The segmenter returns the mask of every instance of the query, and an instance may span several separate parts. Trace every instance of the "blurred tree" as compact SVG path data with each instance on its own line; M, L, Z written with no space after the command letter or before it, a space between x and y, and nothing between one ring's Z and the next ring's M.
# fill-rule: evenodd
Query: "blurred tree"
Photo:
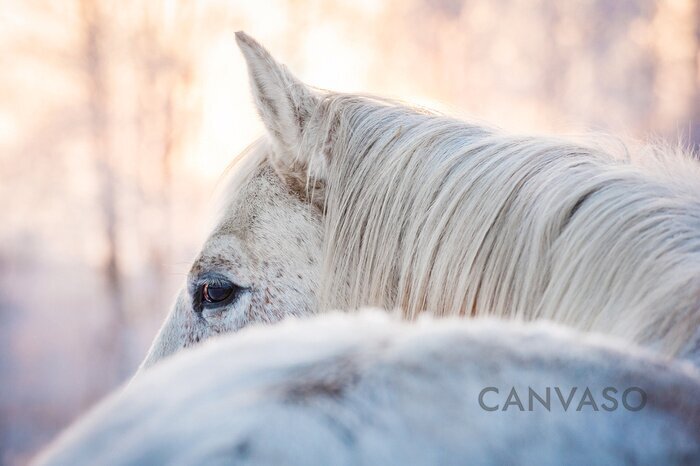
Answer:
M172 216L173 178L177 157L195 124L198 111L191 106L184 108L190 100L187 95L193 84L196 64L196 22L192 21L196 14L194 3L185 0L169 1L155 1L144 3L134 3L124 22L131 27L124 28L130 46L126 51L128 61L132 63L134 88L132 92L135 104L131 110L135 127L137 203L133 208L146 211L151 222L135 222L142 236L147 239L149 264L154 275L151 285L158 289L164 282L165 265L171 255L173 220ZM151 305L156 308L164 307L163 293L154 292Z
M88 98L91 147L95 163L96 173L99 184L99 202L103 224L103 232L106 243L106 254L103 272L105 277L110 324L104 343L107 357L113 361L115 376L118 380L125 376L127 369L125 358L124 338L126 319L123 298L123 286L119 263L120 251L117 206L117 190L111 141L110 114L110 104L106 42L107 27L103 7L99 0L78 0L82 35L82 49L84 76Z
M693 67L695 72L694 81L695 94L690 106L693 110L691 115L690 138L691 143L695 151L696 157L700 158L700 3L695 1L694 8L694 31L695 53L693 63Z

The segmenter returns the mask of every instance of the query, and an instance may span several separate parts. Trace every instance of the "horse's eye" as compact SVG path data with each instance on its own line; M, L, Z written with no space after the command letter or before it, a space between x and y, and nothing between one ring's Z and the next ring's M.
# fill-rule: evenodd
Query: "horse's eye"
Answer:
M204 302L213 304L222 302L228 299L234 293L236 286L231 283L218 283L216 284L204 284L202 291L202 297Z

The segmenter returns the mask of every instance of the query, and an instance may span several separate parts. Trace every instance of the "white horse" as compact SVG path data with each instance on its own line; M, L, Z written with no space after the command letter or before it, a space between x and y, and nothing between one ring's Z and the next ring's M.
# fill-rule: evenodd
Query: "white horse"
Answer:
M186 465L409 465L468 464L493 465L627 464L648 465L700 464L700 372L690 364L660 358L657 354L551 325L456 319L421 319L413 325L379 312L350 314L331 313L311 319L292 319L274 326L257 326L180 353L138 376L124 389L106 400L61 436L35 463L41 465L136 465L159 464Z
M658 349L662 354L700 358L700 166L690 154L656 148L632 151L621 145L618 155L595 146L547 137L514 136L378 98L321 91L305 86L249 36L239 32L236 37L248 64L254 100L268 133L236 162L222 217L192 266L186 283L142 367L214 334L236 331L253 322L275 322L288 315L307 315L332 309L359 309L362 305L401 310L409 320L425 310L437 316L492 316L522 320L547 319L583 330L600 331Z

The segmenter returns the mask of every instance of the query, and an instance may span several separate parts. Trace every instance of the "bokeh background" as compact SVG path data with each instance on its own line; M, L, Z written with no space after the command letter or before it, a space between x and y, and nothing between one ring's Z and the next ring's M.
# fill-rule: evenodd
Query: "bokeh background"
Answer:
M0 463L23 464L57 432L134 371L165 315L206 230L208 212L219 177L234 156L263 131L249 98L246 71L232 34L242 28L257 38L306 82L327 89L378 93L465 116L472 116L512 130L563 133L597 130L633 138L662 138L696 147L700 142L700 6L697 0L262 0L253 1L117 0L3 0L0 15L0 298Z

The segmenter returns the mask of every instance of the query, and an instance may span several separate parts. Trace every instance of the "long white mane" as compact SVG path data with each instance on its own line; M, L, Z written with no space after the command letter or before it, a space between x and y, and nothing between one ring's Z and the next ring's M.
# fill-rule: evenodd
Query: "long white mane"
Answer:
M328 161L325 200L325 244L321 307L350 309L365 305L402 309L410 319L425 309L437 315L491 315L521 319L547 318L586 330L601 330L639 342L658 345L662 351L675 354L700 324L700 165L687 153L648 148L632 153L623 147L620 155L592 146L549 137L509 136L490 129L361 96L331 94L324 97L307 131L326 136L311 150L324 151Z

